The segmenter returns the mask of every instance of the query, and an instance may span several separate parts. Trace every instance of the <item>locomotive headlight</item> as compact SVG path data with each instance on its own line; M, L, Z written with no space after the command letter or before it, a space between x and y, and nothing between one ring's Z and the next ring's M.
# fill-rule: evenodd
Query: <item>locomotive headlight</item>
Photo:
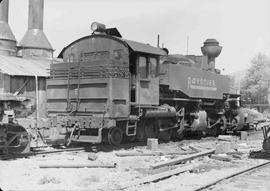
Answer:
M104 32L106 30L106 26L103 24L97 22L93 22L91 25L91 30L94 32Z

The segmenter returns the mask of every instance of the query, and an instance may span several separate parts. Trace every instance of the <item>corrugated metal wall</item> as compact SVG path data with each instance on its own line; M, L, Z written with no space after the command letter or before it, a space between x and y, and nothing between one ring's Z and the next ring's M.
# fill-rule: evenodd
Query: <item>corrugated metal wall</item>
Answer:
M35 77L29 76L10 76L6 74L0 73L0 93L10 93L15 94L13 93L19 92L19 94L18 95L26 97L30 99L29 107L36 108L36 88ZM43 119L46 115L46 78L44 77L38 77L38 81L39 109L39 117L43 117Z

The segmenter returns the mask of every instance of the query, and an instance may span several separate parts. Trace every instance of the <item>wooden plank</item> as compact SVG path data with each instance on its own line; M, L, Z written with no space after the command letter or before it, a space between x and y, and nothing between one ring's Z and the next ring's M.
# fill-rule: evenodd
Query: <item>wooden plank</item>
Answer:
M58 164L39 164L39 168L114 168L116 167L116 163L112 164L62 164L56 163Z
M161 154L161 152L151 152L147 153L133 152L122 152L120 153L115 153L116 156L121 157L136 156L160 156Z
M171 155L182 155L193 154L196 152L192 151L186 151L184 152L149 152L145 153L139 152L123 152L115 153L116 156L121 157L137 156L156 156Z
M213 155L211 155L211 158L217 160L229 162L232 161L230 160L232 159L227 156Z
M190 144L189 149L190 147L193 151L198 152L202 152L202 150L197 148L198 147L191 146Z
M219 135L218 138L218 140L225 141L229 141L230 143L233 139L234 138L230 135Z
M183 157L181 157L167 161L157 163L153 165L150 166L152 167L150 168L155 169L166 166L175 165L188 160L192 160L192 159L207 155L212 154L215 152L215 149L211 149L211 150L206 151L198 153L197 153Z
M127 182L122 185L121 185L119 189L121 190L135 186L139 185L156 181L170 177L174 175L180 174L180 173L188 171L193 169L198 166L198 164L194 165L188 165L181 167L175 168L177 169L170 170L160 173L149 176L136 180Z

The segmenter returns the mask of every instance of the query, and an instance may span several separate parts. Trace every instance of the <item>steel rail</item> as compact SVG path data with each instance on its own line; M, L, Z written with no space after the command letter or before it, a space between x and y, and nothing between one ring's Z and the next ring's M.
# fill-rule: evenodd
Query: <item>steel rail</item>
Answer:
M253 170L260 168L269 164L270 164L270 161L267 161L262 163L258 165L257 165L244 169L238 171L234 173L223 177L213 181L207 184L193 190L194 191L200 191L215 185L218 183L223 181L226 180L230 179L237 176L242 175Z
M0 155L0 160L4 160L20 158L28 157L33 156L40 155L51 154L63 152L70 152L86 150L88 148L86 147L78 147L76 148L71 148L55 150L47 151L34 151L27 153L20 153L12 154Z
M133 142L131 143L126 143L119 146L114 146L105 144L103 145L90 145L83 147L79 147L60 149L56 150L42 151L34 151L27 153L10 154L0 155L0 160L7 160L12 159L21 158L39 155L53 154L56 153L67 152L82 151L84 150L88 152L108 151L117 150L134 147L137 146L144 146L147 144L143 142Z

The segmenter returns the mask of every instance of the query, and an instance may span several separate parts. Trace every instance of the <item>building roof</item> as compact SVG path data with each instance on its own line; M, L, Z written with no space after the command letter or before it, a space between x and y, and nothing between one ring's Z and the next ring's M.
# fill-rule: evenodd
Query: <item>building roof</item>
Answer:
M0 72L3 73L13 76L34 76L36 75L40 77L48 77L49 73L50 65L52 61L48 60L40 60L28 59L10 56L6 56L0 55Z
M152 45L142 43L129 40L123 39L122 40L126 42L131 49L136 52L140 52L152 54L159 55L166 55L166 52L163 50L159 48L151 46Z
M33 48L51 50L51 51L53 50L52 46L47 38L45 34L42 30L38 29L31 29L29 30L28 30L19 44L18 47L22 49L25 48Z

